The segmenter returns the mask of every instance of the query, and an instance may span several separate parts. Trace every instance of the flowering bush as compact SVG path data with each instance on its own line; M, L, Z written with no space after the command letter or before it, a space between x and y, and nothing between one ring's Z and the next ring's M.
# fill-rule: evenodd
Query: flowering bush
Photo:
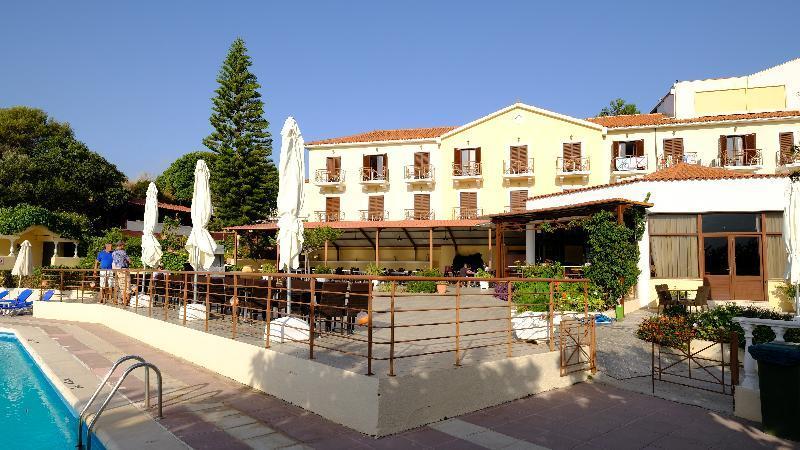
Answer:
M675 348L686 346L692 339L696 337L696 331L692 324L686 317L680 316L655 316L645 319L639 326L636 333L637 337L648 342L653 342L661 345Z

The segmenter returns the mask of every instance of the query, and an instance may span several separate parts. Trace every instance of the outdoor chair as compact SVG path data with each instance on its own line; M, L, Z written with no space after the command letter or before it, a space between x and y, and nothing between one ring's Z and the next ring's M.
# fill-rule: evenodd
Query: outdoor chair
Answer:
M709 310L708 300L710 295L710 286L704 285L698 287L695 298L691 300L690 306L694 307L696 311L697 310Z
M346 300L348 288L348 283L346 282L325 282L321 287L318 304L319 306L315 310L319 317L323 318L325 325L325 331L332 331L335 327L336 319L339 319L342 331L345 328L344 323L346 315Z
M28 302L28 298L32 295L32 289L26 289L18 295L16 299L7 300L0 303L0 309L3 315L14 315L26 311L32 307L32 301Z
M309 316L309 306L311 301L310 282L308 279L296 278L291 278L291 303L292 311L298 311L301 316ZM284 282L285 286L288 283ZM287 290L288 292L288 286L286 286Z
M655 286L656 291L658 299L658 308L659 314L668 307L677 303L672 298L670 291L669 293L668 285L664 284L660 284Z
M354 330L355 319L359 312L367 312L369 299L370 287L370 283L350 283L346 312L347 330L352 333Z
M1 300L6 297L9 293L9 291L7 290L2 290L4 291L0 292L0 300Z

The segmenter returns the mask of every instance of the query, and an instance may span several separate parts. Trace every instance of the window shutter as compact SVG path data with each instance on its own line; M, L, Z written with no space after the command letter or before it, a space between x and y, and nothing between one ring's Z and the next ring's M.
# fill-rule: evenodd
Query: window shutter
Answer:
M528 190L515 190L510 192L510 205L511 211L516 211L521 209L525 209L525 205L528 195Z
M517 164L523 164L528 160L527 151L527 146L510 146L510 161L512 165Z
M414 194L414 207L415 219L420 219L429 218L430 210L430 194Z
M429 152L416 152L414 156L414 167L419 168L425 167L429 165Z
M340 197L326 197L326 212L327 220L338 220L340 211Z
M479 164L481 163L481 148L479 147L478 146L475 150L475 162Z
M364 168L368 168L371 167L370 160L370 156L368 155L363 155L362 167Z
M683 138L672 138L670 139L663 139L663 153L665 157L671 156L675 162L678 162L681 157L682 159L683 151Z
M725 135L721 135L719 139L719 158L722 158L721 159L726 157L727 147L727 136Z
M460 192L460 207L462 210L462 214L464 214L465 210L473 210L477 209L477 192Z
M566 159L576 159L581 157L581 143L563 143L563 157Z
M639 157L643 157L644 155L644 140L637 140L635 143L635 149L636 153L635 156Z
M785 132L779 134L779 142L780 154L786 156L790 155L792 152L794 143L794 139L793 132Z
M329 156L326 160L326 169L327 169L329 173L333 173L335 170L335 158Z
M620 157L620 150L619 152L620 143L619 141L616 141L612 142L612 158Z
M749 134L744 136L744 145L746 150L753 150L757 148L756 145L756 135L754 134Z
M461 153L460 149L454 149L454 163L456 166L460 166L461 164Z
M369 196L368 211L371 220L375 216L382 217L384 208L384 196L379 195L377 196Z

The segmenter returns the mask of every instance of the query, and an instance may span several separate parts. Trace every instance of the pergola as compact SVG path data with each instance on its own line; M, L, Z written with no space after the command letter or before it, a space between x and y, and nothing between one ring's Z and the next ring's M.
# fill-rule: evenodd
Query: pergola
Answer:
M576 220L587 218L601 211L609 211L615 214L618 223L623 223L624 212L631 207L636 206L648 208L654 205L650 203L636 201L620 198L607 199L540 209L518 211L487 216L494 228L495 236L495 242L501 244L495 246L493 257L498 269L498 276L504 276L508 266L505 260L505 253L502 248L507 234L524 231L526 236L526 249L535 245L535 229L543 224L566 223Z
M417 252L427 250L429 268L433 268L433 248L444 246L453 246L457 253L460 246L488 245L490 255L492 248L492 240L491 221L484 219L467 219L463 220L402 220L305 222L305 228L329 227L341 230L343 234L336 242L326 243L323 254L325 264L328 265L328 246L335 247L338 258L340 248L359 248L369 247L375 250L375 265L380 265L380 248L413 249L415 260L419 260ZM260 231L277 231L277 224L273 222L229 227L225 230L236 233L238 243L238 234L243 232Z

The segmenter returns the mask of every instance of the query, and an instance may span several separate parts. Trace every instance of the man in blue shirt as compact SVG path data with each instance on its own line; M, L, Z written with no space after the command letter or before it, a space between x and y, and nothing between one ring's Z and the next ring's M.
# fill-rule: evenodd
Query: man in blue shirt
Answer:
M97 274L98 264L100 269L99 277L100 301L102 304L109 295L113 280L112 269L113 260L112 249L112 243L109 242L104 244L104 249L98 253L94 266L95 277Z

